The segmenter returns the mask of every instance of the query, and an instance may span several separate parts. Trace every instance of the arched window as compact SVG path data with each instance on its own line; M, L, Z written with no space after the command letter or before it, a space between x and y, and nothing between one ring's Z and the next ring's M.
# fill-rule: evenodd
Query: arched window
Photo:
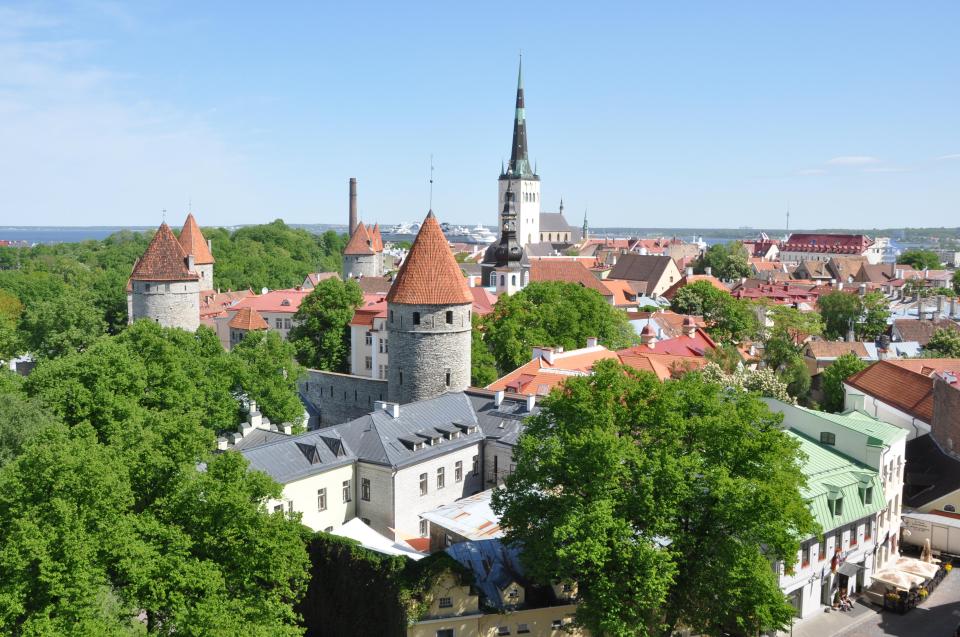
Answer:
M496 273L491 271L490 276L490 280L489 284L492 288L496 286Z
M418 312L413 312L413 324L415 325L419 325L420 323L420 313Z
M453 325L453 311L446 311L446 323L449 324Z
M505 285L505 277L506 276L502 275L500 277L500 285L501 287Z
M511 286L516 286L516 276L515 274L511 274Z

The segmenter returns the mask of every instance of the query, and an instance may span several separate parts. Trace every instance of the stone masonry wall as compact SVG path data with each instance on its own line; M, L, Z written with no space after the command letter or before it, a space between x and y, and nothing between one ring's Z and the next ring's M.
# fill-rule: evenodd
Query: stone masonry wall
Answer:
M435 397L447 392L462 392L470 386L471 358L471 304L450 306L390 304L387 322L390 346L388 369L389 398L391 402L407 403ZM452 323L445 322L447 311L453 312ZM445 382L448 369L450 374L450 383ZM418 314L419 324L414 321Z
M344 279L351 277L356 278L362 276L371 277L382 276L383 271L382 266L383 261L381 255L377 254L371 255L343 255L343 271Z
M198 281L154 282L132 281L133 289L131 303L131 319L147 318L155 321L164 327L177 327L193 332L199 327L199 295L200 287Z
M940 378L934 378L933 397L934 401L931 433L941 449L955 457L960 458L960 389L953 387Z
M320 421L322 426L336 425L360 417L374 410L374 401L387 400L387 381L319 370L310 369L302 387L305 394L312 404L320 409Z

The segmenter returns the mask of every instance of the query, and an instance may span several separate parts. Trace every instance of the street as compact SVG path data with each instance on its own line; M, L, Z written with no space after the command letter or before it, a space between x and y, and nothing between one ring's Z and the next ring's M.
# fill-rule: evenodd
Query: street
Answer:
M853 628L837 633L835 637L875 637L886 636L909 637L953 637L955 629L960 622L960 573L950 573L924 603L904 615L888 612L878 611L876 615Z

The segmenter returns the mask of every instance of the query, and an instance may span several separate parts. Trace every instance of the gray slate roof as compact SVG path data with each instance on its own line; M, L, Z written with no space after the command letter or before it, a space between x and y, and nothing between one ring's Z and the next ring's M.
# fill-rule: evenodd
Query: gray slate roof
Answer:
M572 229L562 213L554 213L540 212L540 232L572 232Z
M616 279L647 282L651 283L659 281L672 260L671 257L665 256L625 254L620 256L609 275L610 279Z
M505 609L500 593L515 581L524 586L526 580L520 560L520 550L516 547L509 547L498 539L459 542L447 548L446 553L473 572L476 588L490 605L500 609Z
M349 422L320 431L332 430L341 436L361 461L396 467L400 467L444 454L454 449L474 444L482 440L483 435L478 429L472 433L465 432L465 427L479 424L471 402L467 395L461 392L447 394L427 400L401 405L399 415L396 419L384 411L376 411ZM429 438L440 438L439 444L428 444L417 450L410 449L407 443L420 442L430 442ZM455 438L445 439L444 434L457 433Z
M279 482L284 484L354 462L356 457L337 435L329 429L323 429L296 436L285 436L283 440L269 442L260 446L240 450L250 464L250 468L265 472Z

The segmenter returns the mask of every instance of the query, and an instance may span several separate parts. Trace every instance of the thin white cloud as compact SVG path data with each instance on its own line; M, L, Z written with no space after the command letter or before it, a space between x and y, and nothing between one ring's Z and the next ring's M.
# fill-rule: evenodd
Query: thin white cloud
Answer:
M935 159L942 160L946 161L953 160L960 160L960 153L953 154L949 154L940 156Z
M880 159L870 156L838 156L827 161L827 165L850 166L859 166L880 163Z

